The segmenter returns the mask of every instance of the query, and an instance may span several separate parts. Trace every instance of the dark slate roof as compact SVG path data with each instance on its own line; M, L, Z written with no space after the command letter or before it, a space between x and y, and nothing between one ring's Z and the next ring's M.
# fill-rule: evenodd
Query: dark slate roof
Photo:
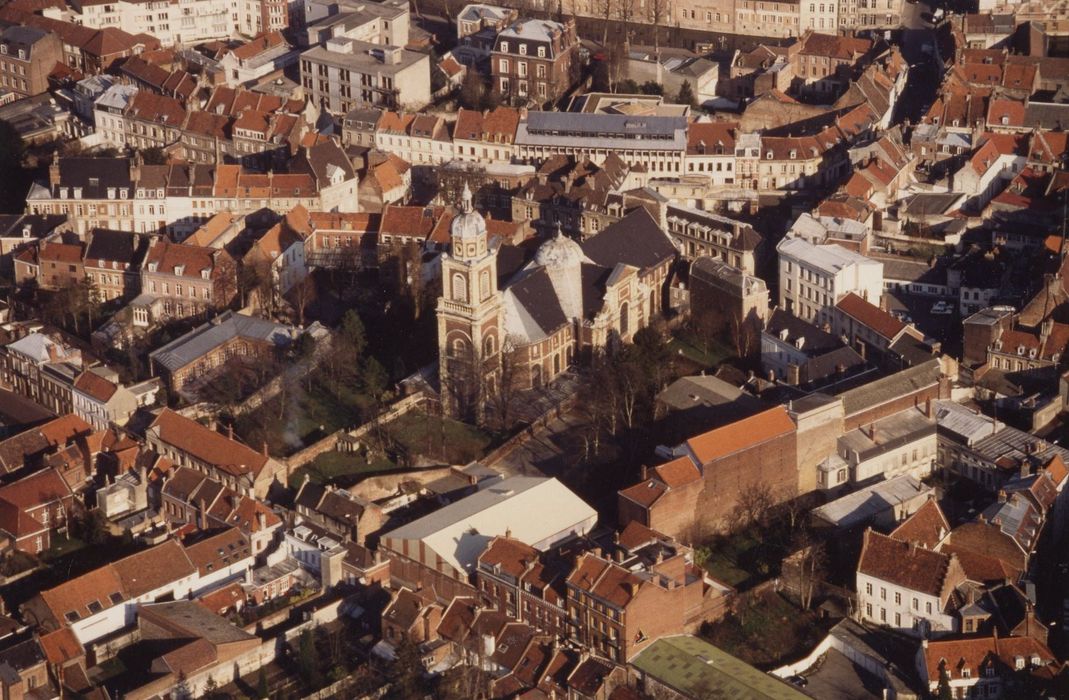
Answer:
M311 171L321 183L329 181L328 166L333 165L343 170L347 179L353 179L355 175L352 164L342 148L334 141L328 139L306 149L304 156Z
M589 259L597 264L610 269L621 263L643 270L649 269L675 257L677 250L651 214L645 208L638 208L604 230L581 244L583 251Z
M12 214L10 215L0 215L0 237L12 237L21 238L24 231L28 226L31 238L40 238L49 234L67 221L67 216L58 214Z
M561 306L548 274L542 267L509 286L509 290L526 310L542 330L548 335L569 321Z
M144 252L144 239L136 234L130 232L99 228L92 231L89 244L86 250L85 257L87 264L96 264L97 260L112 261L128 264L132 269L137 265Z
M841 370L844 376L848 375L865 366L866 362L856 351L849 347L844 346L811 358L806 362L802 374L806 383L816 383L838 374Z
M82 199L106 199L108 188L131 188L129 158L92 158L76 157L60 159L60 187L81 187L83 192Z
M310 510L315 510L326 491L322 485L308 481L302 487L295 501L295 506L302 506Z
M597 265L583 264L581 268L581 277L583 308L584 318L593 319L603 306L606 279L611 275L612 270Z
M835 336L822 330L811 324L777 307L772 313L765 327L765 333L779 338L782 330L786 329L788 333L786 341L796 345L797 338L805 338L801 351L809 357L815 357L838 349L844 346L843 342Z

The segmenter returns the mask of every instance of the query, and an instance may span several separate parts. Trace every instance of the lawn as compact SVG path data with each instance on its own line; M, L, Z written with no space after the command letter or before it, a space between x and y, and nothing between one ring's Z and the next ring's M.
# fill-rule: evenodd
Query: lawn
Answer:
M733 351L719 340L713 340L706 343L697 342L689 332L684 331L669 342L669 348L673 355L682 355L703 368L713 368L734 355Z
M426 459L451 464L464 464L480 458L486 453L493 441L491 436L474 426L448 418L433 416L413 411L406 414L387 425L386 429L404 453L413 458L420 456Z
M714 624L703 626L701 635L711 643L729 653L763 670L769 670L803 657L818 644L833 621L821 620L814 612L802 610L777 593L768 592L760 596L741 601L736 612Z
M69 535L65 535L57 533L51 539L51 548L44 553L43 558L47 561L51 561L63 557L68 554L83 549L87 544L82 540Z
M707 553L705 565L713 577L741 590L745 590L778 575L778 563L786 553L786 549L783 545L783 534L777 531L762 532L755 528L746 528L728 536L716 537L702 550Z
M394 470L398 468L396 464L382 456L373 457L369 463L364 453L331 451L320 455L309 465L296 470L290 477L290 485L295 488L300 485L307 473L313 483L339 483L344 486L350 485L368 474Z

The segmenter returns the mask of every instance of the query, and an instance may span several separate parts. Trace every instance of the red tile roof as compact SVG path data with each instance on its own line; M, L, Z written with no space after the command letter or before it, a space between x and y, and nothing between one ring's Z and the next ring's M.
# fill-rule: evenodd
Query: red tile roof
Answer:
M118 389L117 385L92 371L86 370L81 373L76 379L73 385L75 389L100 402L105 402L109 401Z
M908 590L920 591L936 597L940 596L950 563L949 555L918 547L881 534L870 529L865 532L862 550L858 566L858 573L897 585Z
M950 531L950 526L936 500L932 497L892 532L890 536L895 539L909 543L915 543L928 549L935 549Z
M795 426L784 407L779 406L689 439L686 444L701 464L706 465L715 460L795 431Z
M867 301L851 291L836 304L836 308L841 311L887 340L894 340L902 330L906 328L906 324L885 311Z
M268 463L269 457L175 412L165 408L152 423L149 429L158 429L161 440L170 445L226 472L238 476L250 473L259 474Z

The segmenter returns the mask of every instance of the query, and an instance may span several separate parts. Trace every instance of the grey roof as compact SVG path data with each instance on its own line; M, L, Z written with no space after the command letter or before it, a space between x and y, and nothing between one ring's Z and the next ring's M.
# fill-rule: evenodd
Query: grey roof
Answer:
M862 411L907 395L937 383L942 375L942 369L938 358L904 370L842 393L845 415L850 416Z
M935 402L935 414L941 434L949 433L956 436L966 444L971 444L991 435L1005 427L1002 423L977 411L952 401L942 400Z
M643 270L655 267L676 256L677 251L671 240L648 211L640 207L581 244L582 250L590 260L603 267L612 268L621 263Z
M392 74L400 72L421 61L430 61L427 54L396 47L343 38L331 40L329 46L316 46L301 54L301 59L365 73L373 73ZM390 63L384 60L384 52L399 50L399 60L395 63Z
M240 337L267 342L279 347L287 346L293 340L294 328L255 317L228 311L149 354L150 359L171 371L175 371L194 362L222 344L236 337Z
M1055 129L1062 130L1069 128L1069 104L1029 102L1025 108L1024 126L1029 127L1036 127L1051 130Z
M584 146L611 149L675 150L682 151L686 149L686 118L669 116L632 116L607 114L532 111L518 125L516 143L522 145L555 145L578 138L584 139Z
M767 322L763 332L782 340L782 332L786 330L787 336L784 341L796 346L799 339L803 340L800 351L808 357L815 357L841 348L845 346L840 338L817 327L795 316L780 308L776 308L772 312Z
M702 405L710 406L739 403L748 407L758 408L762 406L760 401L734 385L714 376L701 375L684 377L672 383L657 396L657 401L675 409L683 410Z
M839 445L847 450L855 450L862 459L891 450L898 449L902 445L923 436L935 434L936 430L936 422L928 417L919 409L909 408L874 422L870 427L876 431L877 440L873 440L865 429L859 428L852 430L839 438Z
M814 510L813 515L837 527L848 528L868 522L874 517L899 505L934 492L932 488L909 475L902 475L846 495Z
M140 606L145 610L165 618L179 630L179 637L183 632L193 637L203 639L215 645L257 639L208 609L197 601L182 600Z

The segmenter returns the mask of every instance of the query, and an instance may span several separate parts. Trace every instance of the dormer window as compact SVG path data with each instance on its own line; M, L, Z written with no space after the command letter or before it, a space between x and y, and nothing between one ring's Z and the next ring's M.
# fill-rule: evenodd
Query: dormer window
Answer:
M502 41L501 44L501 51L507 53L509 50L509 43L506 41Z
M1003 115L1001 118L1001 123L1004 125L1008 125L1009 121L1009 117L1007 115Z
M1019 356L1023 356L1024 354L1025 349L1023 345L1019 345L1017 348L1017 353Z
M772 151L767 151L766 154L766 160L772 160L773 156L773 155Z
M150 272L157 272L158 270L158 263L156 262L150 262L148 266Z
M210 271L207 269L205 269L201 271L201 275L202 279L206 280L210 279Z
M546 56L546 48L543 46L539 46L538 49L538 57L543 58L547 57Z
M1039 656L1033 655L1031 658L1031 664L1035 667L1037 667L1041 665L1041 661Z
M797 155L797 151L793 148L790 152L790 158L792 159L796 159Z
M80 187L77 187L73 188L73 194L74 198L79 199L83 198L82 197L82 188Z
M1014 660L1014 664L1015 670L1023 670L1025 666L1025 661L1023 656L1017 655Z
M519 46L519 51L520 55L527 55L527 46L526 44L522 44L520 45Z
M176 265L174 269L174 274L177 276L182 276L184 273L185 268L184 265Z

